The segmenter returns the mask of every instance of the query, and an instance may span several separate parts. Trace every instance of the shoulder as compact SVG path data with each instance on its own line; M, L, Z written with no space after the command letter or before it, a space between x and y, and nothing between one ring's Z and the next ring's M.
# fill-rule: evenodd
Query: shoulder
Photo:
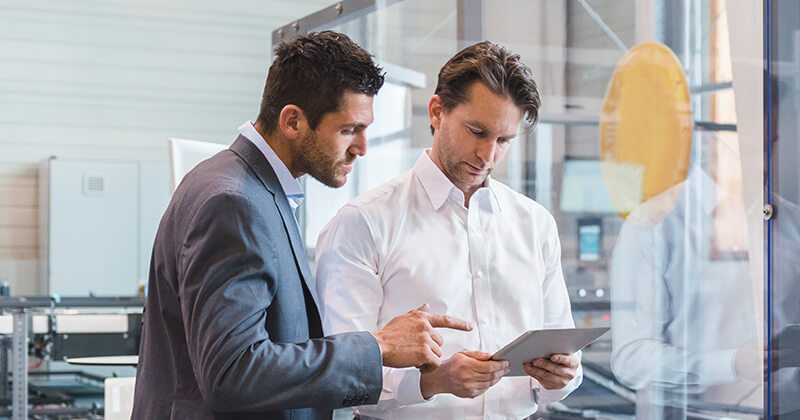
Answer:
M409 171L353 199L343 206L329 222L320 234L320 239L338 232L345 235L349 234L353 236L377 236L379 231L385 231L384 227L390 222L394 215L398 214L397 209L407 195L408 188L413 179L413 174Z
M675 221L682 222L682 206L678 205L682 195L683 189L687 187L687 183L684 181L645 201L636 206L625 219L625 224L628 229L649 229L657 227L667 227L666 225L670 224L670 220Z
M358 208L367 211L371 209L380 209L388 206L392 206L398 195L403 193L408 187L413 178L413 171L408 171L369 191L355 198L346 204L348 206Z
M207 160L201 162L184 176L176 192L177 193L181 190L186 190L193 194L207 195L209 196L224 192L240 192L247 196L248 189L252 188L257 179L255 175L243 160L229 149L225 149Z
M523 218L531 221L537 226L546 226L553 229L556 229L556 221L552 214L542 205L529 197L514 190L505 184L493 179L491 181L491 187L497 198L503 211L511 211L513 216L519 218Z
M272 196L263 186L252 171L236 154L226 149L199 164L185 176L174 193L170 206L171 210L169 214L184 224L191 224L202 219L220 219L249 218L274 213L270 211L274 206ZM224 218L218 217L225 214Z

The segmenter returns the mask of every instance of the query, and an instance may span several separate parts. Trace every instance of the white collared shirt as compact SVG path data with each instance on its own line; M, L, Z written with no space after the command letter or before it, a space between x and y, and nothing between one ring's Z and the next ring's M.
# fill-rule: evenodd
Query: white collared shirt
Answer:
M651 404L685 405L686 394L697 400L734 405L753 406L760 404L762 382L750 382L738 376L733 366L737 349L750 347L753 355L759 354L756 332L757 321L747 256L713 257L714 211L727 193L698 166L693 166L685 181L641 204L628 216L619 233L610 263L613 352L610 359L612 370L620 382L657 400L639 399ZM760 376L760 365L757 358L750 361L751 376ZM737 229L745 225L745 210L741 208L741 222L729 224L726 229ZM661 213L665 213L662 220L654 222Z
M528 329L565 328L574 326L560 262L561 251L555 220L542 206L491 178L471 196L468 208L464 206L464 196L431 160L426 150L410 171L348 203L322 231L317 246L317 283L326 334L362 330L377 331L397 316L428 302L431 312L450 315L472 322L475 328L469 332L440 329L444 339L443 358L465 349L493 353ZM537 410L534 388L541 404L561 399L581 383L582 372L562 390L546 391L530 377L507 377L476 399L461 399L449 394L440 395L429 401L423 400L419 387L419 370L384 368L384 384L379 405L359 407L359 413L373 417L398 419L525 418Z
M286 166L280 159L271 147L254 127L252 121L247 121L239 127L239 132L259 149L272 167L283 190L286 195L292 211L294 215L297 208L304 198L304 192L299 182L291 173Z

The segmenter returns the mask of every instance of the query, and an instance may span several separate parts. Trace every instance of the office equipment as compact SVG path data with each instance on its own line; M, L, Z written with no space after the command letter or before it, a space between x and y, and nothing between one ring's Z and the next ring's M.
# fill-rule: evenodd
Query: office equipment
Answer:
M532 330L527 331L492 355L492 360L509 360L511 371L507 376L527 376L523 368L523 364L539 358L548 358L554 354L571 354L577 352L609 330L608 326L597 328L579 328Z
M130 419L132 411L135 382L135 377L125 377L123 378L109 378L105 379L104 420L126 420Z
M96 412L95 407L85 408L74 407L77 396L84 398L99 394L102 398L104 376L80 371L53 371L54 366L66 358L80 356L132 355L137 354L141 333L141 313L145 298L120 297L88 298L61 298L57 296L28 296L24 297L0 297L0 311L11 314L0 316L0 355L11 363L0 367L0 373L7 378L10 367L12 380L10 389L3 389L0 398L7 405L11 405L15 418L28 418L28 414L69 415L83 415ZM48 361L49 369L44 371L35 370L43 361ZM52 380L62 378L73 377L75 381ZM44 404L50 405L44 413L39 407ZM30 359L38 362L31 367L29 363ZM0 418L5 414L0 407Z
M168 171L165 163L139 161L71 159L51 157L41 162L39 174L40 196L39 214L40 222L40 283L38 293L46 295L56 294L68 296L109 295L136 295L139 284L143 284L147 278L150 253L158 222L169 200Z
M228 148L228 145L216 143L192 140L173 138L169 138L168 143L170 162L171 184L171 191L175 190L184 176L200 162L209 158L220 151Z
M634 195L620 199L619 205L628 212L632 211L641 201L641 185L644 167L633 164L611 163L602 162L595 160L569 159L564 161L560 206L561 210L565 212L616 213L617 208L609 193L604 177L614 179L633 187L625 191Z
M591 218L583 218L578 220L578 257L580 261L600 261L602 254L602 219L597 217Z

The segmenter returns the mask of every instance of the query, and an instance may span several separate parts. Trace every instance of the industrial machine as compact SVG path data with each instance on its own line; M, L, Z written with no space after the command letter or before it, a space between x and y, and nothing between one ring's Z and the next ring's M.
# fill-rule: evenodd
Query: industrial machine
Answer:
M99 368L70 366L65 362L71 358L91 356L137 355L141 332L141 320L144 298L132 297L109 297L61 298L55 295L50 297L0 297L0 374L12 381L0 381L0 418L28 419L31 414L41 418L103 418L105 390L104 381L112 376L133 376L136 372L130 367L113 367ZM116 401L125 401L118 388Z

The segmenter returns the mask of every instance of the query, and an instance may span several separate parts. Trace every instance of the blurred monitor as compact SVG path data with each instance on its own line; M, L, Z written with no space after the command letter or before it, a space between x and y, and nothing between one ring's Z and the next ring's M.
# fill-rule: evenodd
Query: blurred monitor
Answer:
M562 185L560 199L560 209L565 212L594 213L616 213L620 211L630 212L641 200L641 189L643 174L643 169L637 165L617 163L604 163L598 160L568 159L564 161ZM609 179L617 188L618 199L623 198L619 202L619 209L612 200L607 185ZM602 168L605 164L605 174Z
M171 138L168 140L170 159L170 167L172 191L174 192L177 187L184 176L200 162L209 158L229 146L225 144L183 139Z
M583 218L578 220L578 256L580 261L599 261L602 257L602 219L598 217L592 217L590 218Z

